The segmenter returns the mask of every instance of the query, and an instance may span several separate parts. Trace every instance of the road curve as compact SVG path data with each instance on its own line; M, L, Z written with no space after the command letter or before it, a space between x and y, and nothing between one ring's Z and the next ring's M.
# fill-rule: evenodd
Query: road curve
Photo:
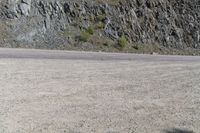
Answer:
M120 53L113 53L97 52L93 52L73 51L69 51L49 50L45 50L25 49L18 49L4 48L0 48L0 58L21 58L40 59L53 59L72 60L132 60L151 61L177 61L196 62L200 62L200 57L198 56L186 56L168 55L154 55L140 54Z
M109 133L107 132L124 133L130 132L139 133L169 133L173 132L188 133L199 133L200 129L200 88L200 57L184 56L174 56L146 55L113 53L62 51L46 50L14 49L0 48L0 133L69 133L73 133L77 132L84 133Z

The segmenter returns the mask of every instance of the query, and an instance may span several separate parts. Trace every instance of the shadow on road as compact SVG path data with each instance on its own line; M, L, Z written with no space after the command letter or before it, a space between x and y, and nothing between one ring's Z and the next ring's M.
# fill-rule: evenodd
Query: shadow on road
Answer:
M175 129L168 130L164 130L164 133L195 133L192 131L186 130L174 128Z

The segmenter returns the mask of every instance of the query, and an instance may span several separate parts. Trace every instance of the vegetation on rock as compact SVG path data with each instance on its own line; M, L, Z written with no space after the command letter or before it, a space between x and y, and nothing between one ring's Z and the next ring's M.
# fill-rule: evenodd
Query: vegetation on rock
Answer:
M86 0L82 1L78 0L55 0L24 0L12 1L2 0L0 3L0 22L3 27L1 30L2 34L0 37L0 46L5 47L17 47L55 49L61 49L58 44L62 45L62 49L66 49L74 47L77 49L82 49L79 44L83 42L88 42L87 50L102 50L101 47L107 46L104 40L108 40L116 45L111 45L109 51L118 51L117 46L129 52L145 52L149 50L158 51L163 54L170 53L177 54L177 51L181 51L186 54L196 54L200 53L200 25L199 21L200 12L198 7L197 9L198 2L189 0L180 1L172 0L124 0ZM98 47L95 43L94 39L98 40ZM159 47L155 49L153 44L157 44ZM99 38L105 39L99 42ZM79 39L75 38L79 35ZM98 35L98 39L94 37ZM138 44L136 48L135 44Z

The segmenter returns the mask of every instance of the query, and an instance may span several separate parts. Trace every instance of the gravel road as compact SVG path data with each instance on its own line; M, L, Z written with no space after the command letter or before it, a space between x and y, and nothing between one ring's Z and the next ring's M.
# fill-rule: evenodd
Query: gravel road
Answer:
M36 50L14 49L0 49L0 129L0 133L95 133L193 133L200 133L200 57L180 56L140 55L128 54L112 54L88 52L70 52L58 51Z

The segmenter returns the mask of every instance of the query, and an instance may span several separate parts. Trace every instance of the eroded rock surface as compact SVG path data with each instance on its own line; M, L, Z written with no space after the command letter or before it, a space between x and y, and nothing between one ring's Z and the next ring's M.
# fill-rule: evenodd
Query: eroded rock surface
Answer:
M141 46L150 46L148 50L152 52L161 51L164 49L175 49L182 50L190 48L191 49L200 49L200 6L200 2L197 0L122 0L60 0L4 0L0 2L0 22L1 20L0 29L2 34L0 36L1 46L10 47L28 47L37 48L60 49L72 49L95 50L102 50L115 51L116 47L117 41L121 36L125 36L129 43L126 47L127 51L131 51L131 49L137 51L138 49L143 50ZM79 37L82 33L87 31L88 27L92 28L94 33L85 41L80 40Z

